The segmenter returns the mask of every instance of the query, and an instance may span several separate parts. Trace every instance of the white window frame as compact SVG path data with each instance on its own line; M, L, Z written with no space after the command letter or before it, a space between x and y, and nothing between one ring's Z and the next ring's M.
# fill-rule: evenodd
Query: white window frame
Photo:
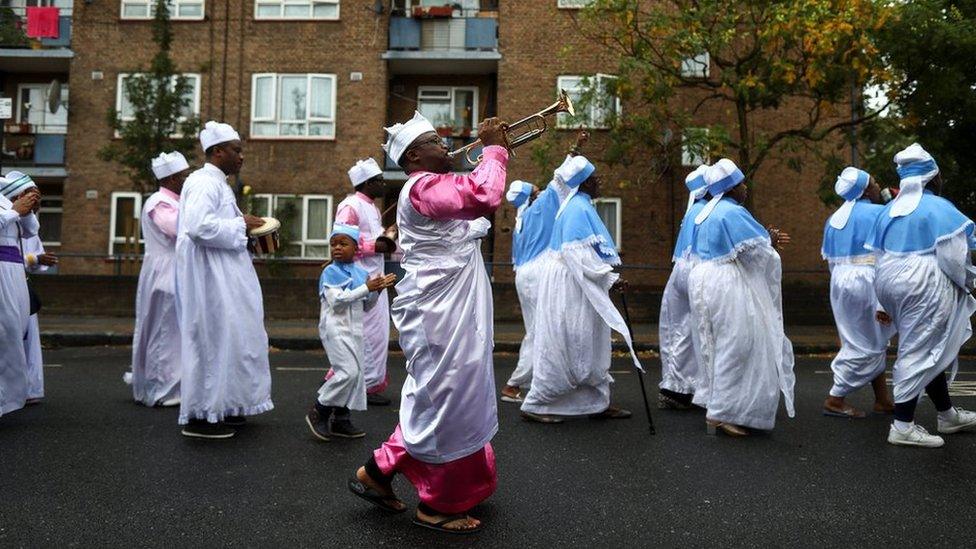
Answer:
M41 214L50 213L58 213L62 214L62 222L61 233L63 238L63 194L56 195L45 195L42 200L52 200L55 198L59 199L60 206L41 206L38 211L38 218ZM62 245L61 241L42 241L42 245L46 247L58 247ZM113 225L113 231L114 229L114 223Z
M194 115L199 117L200 113L201 93L201 85L202 81L201 74L197 73L181 73L181 75L173 75L172 86L175 87L177 77L182 76L195 81L194 90L194 95L192 103L192 111ZM127 118L122 116L122 110L124 87L124 80L128 77L147 73L119 73L117 77L116 96L116 113L123 124L133 121L135 118ZM177 120L177 124L185 122L186 118L181 115ZM180 133L176 132L171 137L181 137ZM119 138L120 134L115 131L115 137Z
M300 246L300 256L285 256L286 259L318 260L324 258L314 257L307 257L306 253L307 246L326 246L326 257L328 257L329 247L328 233L322 238L311 238L308 233L309 217L309 202L313 200L327 200L327 211L326 227L332 227L334 218L334 199L332 195L322 194L306 194L302 195L292 194L264 194L255 194L253 198L267 201L269 215L273 215L278 208L278 202L279 198L294 199L301 199L301 240L287 243Z
M683 59L681 63L680 72L681 76L685 78L705 79L710 77L710 56L708 51Z
M582 9L588 6L591 2L591 0L557 0L557 9Z
M587 88L583 86L582 81L589 79L590 86L596 85L597 89L602 88L604 80L617 80L617 75L598 73L593 75L558 75L557 80L556 90L566 89L567 93L578 90L585 92ZM599 112L602 108L597 103L589 106L590 111L586 119L578 124L571 124L567 122L568 115L561 113L557 115L556 128L561 129L582 129L603 130L610 129L606 122L607 117ZM614 95L614 115L620 117L622 110L621 102L618 95ZM565 85L566 81L575 81L580 83L573 86Z
M341 14L341 5L340 0L254 0L254 19L262 21L335 21L340 20ZM317 17L311 15L314 11L314 4L334 4L336 7L336 13L335 17ZM284 5L304 5L309 4L309 16L288 16L284 15ZM281 4L280 16L262 16L258 14L260 4Z
M619 252L622 248L622 199L617 197L601 197L592 200L595 208L599 204L613 204L616 211L616 215L615 228L607 227L611 232L611 237L613 237L616 248Z
M110 202L110 234L108 250L109 256L115 256L115 246L126 244L125 235L119 236L115 234L117 219L118 200L121 198L131 198L135 199L135 204L133 210L136 222L141 223L141 217L143 201L143 196L141 193L132 191L116 191L111 193ZM140 229L139 233L140 237L138 242L141 246L145 241Z
M448 91L450 95L449 100L452 110L454 105L456 91L469 91L473 92L472 124L471 133L471 137L477 137L477 126L480 121L479 114L479 88L476 86L418 86L417 96L418 110L419 112L419 106L423 92L439 92Z
M67 3L63 0L12 0L9 5L17 15L25 16L26 12L26 7L59 7L59 16L71 16L73 12L73 5L68 6L60 5L59 4Z
M47 91L50 85L49 83L23 83L18 85L15 98L16 123L28 122L22 120L21 111L21 104L20 100L25 89L39 89L43 91L46 99ZM42 130L43 125L39 125L33 129L35 134L45 134L66 135L68 131L67 120L64 127L54 131L48 130ZM68 95L68 99L64 103L66 111L70 102L69 84L62 84L62 95ZM51 114L47 108L47 100L40 106L47 116Z
M691 151L687 143L688 138L687 135L692 132L702 131L707 139L709 132L709 128L685 128L681 137L681 164L685 167L696 167L707 163L710 152L709 150L702 151L702 156L696 156L696 152Z
M338 96L337 91L338 77L333 73L253 73L251 81L251 94L249 138L253 140L294 140L335 141L338 127L336 117ZM332 83L331 90L332 97L330 117L325 118L307 116L302 122L306 124L319 123L332 123L332 135L317 136L313 135L280 135L280 126L284 123L294 123L299 121L284 122L278 118L279 106L278 101L281 78L300 76L306 77L307 92L306 97L306 102L311 101L311 83L313 78L323 78L330 79ZM272 102L274 109L272 117L257 117L255 113L257 96L257 82L259 78L274 78L274 86L272 92ZM255 135L254 128L254 123L274 123L278 125L278 135ZM306 108L306 114L310 110Z
M170 19L174 21L195 21L204 20L206 16L206 0L168 0L170 7ZM119 14L121 20L150 20L154 18L153 11L153 6L156 0L121 0ZM179 16L179 6L184 3L189 4L200 4L201 8L199 16ZM125 9L126 5L147 5L147 16L125 16Z

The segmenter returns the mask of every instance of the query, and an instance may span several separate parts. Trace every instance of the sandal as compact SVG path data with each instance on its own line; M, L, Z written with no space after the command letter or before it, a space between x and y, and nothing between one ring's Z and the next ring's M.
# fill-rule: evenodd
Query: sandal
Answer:
M832 410L825 408L822 409L822 415L830 417L835 417L851 419L862 419L866 417L866 414L862 411L852 406L848 405L841 410Z
M500 399L502 402L513 403L524 403L524 397L521 391L518 391L515 395L511 396L504 393L505 392L501 393Z
M386 496L367 486L356 478L351 478L348 482L348 489L355 495L369 502L387 512L397 514L406 511L406 505L394 496ZM390 502L400 503L403 507L398 507Z
M609 406L607 409L599 413L590 415L590 419L627 419L632 417L632 413L628 410L613 406Z
M461 513L448 516L439 522L434 523L426 522L415 515L412 521L415 525L434 530L439 532L462 535L466 535L478 532L484 529L484 523L480 523L478 526L471 528L448 528L444 526L452 522L468 518L465 513Z
M521 416L524 421L536 422L546 424L559 424L564 422L563 418L549 415L537 414L529 412L521 411Z

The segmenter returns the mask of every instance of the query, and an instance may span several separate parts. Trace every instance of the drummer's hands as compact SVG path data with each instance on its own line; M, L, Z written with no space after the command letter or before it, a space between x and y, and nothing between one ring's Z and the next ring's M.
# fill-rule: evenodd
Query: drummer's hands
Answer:
M21 217L29 215L39 203L39 194L31 193L24 193L13 202L12 209L18 213Z
M791 243L791 238L789 234L782 230L773 226L768 226L767 229L770 235L773 247L779 250L783 250L787 245Z
M249 232L264 225L265 222L262 218L248 214L244 214L244 219L246 226L246 230Z
M38 256L37 260L40 265L45 266L54 266L58 264L58 260L57 256L53 254L46 253Z
M395 274L389 274L382 276L373 278L368 280L366 284L368 289L371 291L377 291L394 286L397 278Z
M507 139L505 132L505 123L495 117L484 119L479 125L478 132L478 136L484 146L496 145L506 147L508 146Z

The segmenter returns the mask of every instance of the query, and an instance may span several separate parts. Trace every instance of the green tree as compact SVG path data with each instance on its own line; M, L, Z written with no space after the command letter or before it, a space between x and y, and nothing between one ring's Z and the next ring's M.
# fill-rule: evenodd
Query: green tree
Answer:
M156 182L151 170L151 159L163 152L177 150L192 159L197 146L196 136L200 128L200 119L192 113L193 89L187 78L178 73L170 56L172 37L169 8L165 0L157 0L152 30L153 40L159 47L147 71L129 76L123 83L125 93L131 108L130 119L124 121L114 106L108 110L108 122L120 138L108 144L99 151L99 159L121 163L136 189L147 193L156 188Z
M670 165L683 142L694 151L733 158L750 179L774 151L784 155L792 168L799 169L802 155L824 150L819 143L861 124L875 113L851 115L852 91L867 83L885 82L888 78L870 32L884 25L891 9L881 0L793 0L789 1L733 0L594 0L578 17L580 33L608 49L619 59L614 91L625 103L623 115L607 120L615 138L606 160L627 162L636 155L651 155ZM709 111L711 124L702 124L700 114Z
M21 25L21 20L10 7L2 6L0 9L0 46L5 47L25 47L29 45L29 41Z

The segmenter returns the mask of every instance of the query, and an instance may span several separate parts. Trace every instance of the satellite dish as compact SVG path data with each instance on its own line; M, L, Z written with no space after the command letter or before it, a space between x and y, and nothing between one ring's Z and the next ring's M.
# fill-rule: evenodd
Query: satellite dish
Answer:
M47 91L47 105L49 110L52 114L56 113L62 104L61 99L61 83L58 79L54 79L50 84Z

